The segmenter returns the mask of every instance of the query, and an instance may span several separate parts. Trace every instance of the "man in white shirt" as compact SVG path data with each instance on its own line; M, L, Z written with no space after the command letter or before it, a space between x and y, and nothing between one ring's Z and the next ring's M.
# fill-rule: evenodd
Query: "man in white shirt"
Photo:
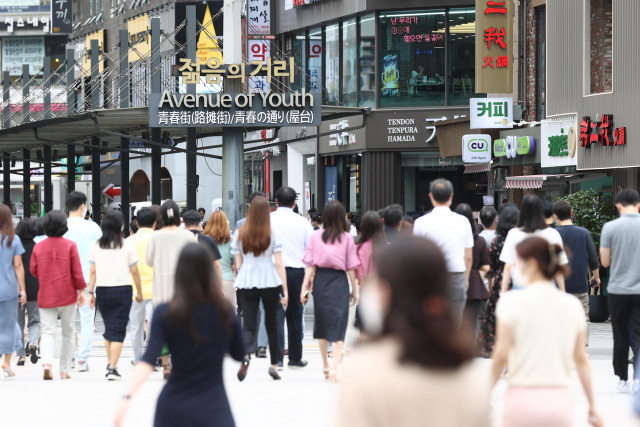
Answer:
M433 211L416 220L414 226L414 235L428 238L437 244L444 254L450 276L450 310L460 325L466 301L466 294L469 276L472 264L472 252L474 241L470 223L466 218L450 210L453 197L453 186L451 182L445 179L437 179L431 183L429 196L434 207Z
M302 260L304 256L309 238L313 232L313 228L305 218L293 212L293 208L296 203L296 191L289 187L282 187L276 193L277 210L271 213L271 228L282 244L282 256L287 278L287 286L291 297L286 312L288 339L288 367L305 367L308 362L302 359L303 317L303 307L299 298L306 267ZM284 354L284 317L279 317L279 325L281 354Z
M87 286L85 290L86 294L86 299L88 302L90 298L89 291L89 277L90 273L89 252L93 244L102 236L102 232L100 228L95 222L85 219L87 196L79 191L74 191L68 194L66 201L67 207L69 211L68 222L68 230L64 237L75 242L77 246L82 269ZM88 303L78 309L80 316L80 323L81 327L76 357L78 372L85 372L89 371L88 360L92 347L95 311Z

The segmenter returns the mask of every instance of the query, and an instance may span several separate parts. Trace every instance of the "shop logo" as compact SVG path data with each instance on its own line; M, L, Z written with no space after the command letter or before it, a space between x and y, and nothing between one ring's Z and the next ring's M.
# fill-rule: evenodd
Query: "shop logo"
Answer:
M491 160L491 139L490 135L480 134L475 134L471 135L464 135L462 139L462 155L464 163L489 163Z
M504 139L499 139L494 142L494 156L497 157L505 157L507 153L506 148L506 140Z
M489 143L486 139L470 139L467 144L470 152L482 152L489 151Z

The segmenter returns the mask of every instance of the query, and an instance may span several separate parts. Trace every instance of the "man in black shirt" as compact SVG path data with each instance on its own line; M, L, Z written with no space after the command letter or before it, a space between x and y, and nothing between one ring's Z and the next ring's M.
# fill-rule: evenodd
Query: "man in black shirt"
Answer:
M556 230L560 233L565 247L568 248L571 254L570 263L571 272L570 276L565 279L565 284L566 292L575 295L581 302L585 311L587 322L589 322L589 271L592 271L592 279L596 286L600 286L599 263L597 252L590 232L584 228L574 225L571 219L573 214L570 204L563 200L553 203L553 214L557 224ZM588 343L589 330L589 325L587 328L587 341Z
M403 212L403 208L399 205L395 204L387 207L384 211L383 217L384 227L384 231L386 236L389 243L394 243L398 241L402 236L400 232L402 226Z
M222 286L222 270L220 261L221 255L213 238L207 235L202 234L201 230L202 218L199 212L193 210L183 213L183 218L185 229L192 232L196 237L199 243L210 249L210 253L214 264L214 269L218 278L218 283Z

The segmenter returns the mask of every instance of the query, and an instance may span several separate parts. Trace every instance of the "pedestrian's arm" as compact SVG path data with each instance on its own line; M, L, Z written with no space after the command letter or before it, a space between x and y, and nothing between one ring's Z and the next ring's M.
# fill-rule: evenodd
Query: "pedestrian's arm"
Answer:
M469 278L473 260L473 248L465 248L464 260L465 262L465 269L466 287L468 290L469 282Z
M574 359L579 378L587 399L589 407L588 411L589 421L593 426L602 426L603 422L599 414L596 409L594 400L590 366L585 350L586 346L586 340L585 329L582 329L578 334L574 350Z
M70 263L71 273L73 284L75 289L79 291L83 291L87 286L85 280L79 255L76 245L75 244L71 247L70 254Z
M566 292L565 283L565 278L562 272L559 272L555 274L554 279L558 287L561 291Z
M222 284L222 278L223 276L221 264L220 260L219 259L215 261L214 262L214 270L217 277L218 283Z
M236 253L235 258L236 271L239 271L242 265L243 259L242 255L241 254L237 254Z
M496 320L497 324L496 331L496 341L493 355L493 359L491 371L491 387L493 388L500 378L507 364L509 353L513 345L513 335L511 329L503 322L498 317Z
M34 250L31 255L30 264L29 268L32 275L36 278L38 278L38 269L37 252L38 251Z
M284 299L288 300L288 293L287 282L286 271L283 262L281 252L277 251L279 252L274 252L275 265L282 282L283 294Z
M487 274L489 273L490 269L490 265L488 264L484 265L481 265L478 269L479 272L482 280L484 280Z
M350 280L352 289L351 296L351 304L355 306L358 302L359 298L359 289L357 285L356 276L355 270L348 270L347 274Z
M606 268L610 267L611 261L611 250L610 248L606 248L601 246L600 249L600 257L601 265Z
M138 296L142 296L141 280L137 264L134 264L130 266L130 272L133 279L136 287L136 291Z
M601 282L599 272L599 263L597 251L594 243L590 233L589 234L589 238L587 243L588 255L589 266L592 273L592 279L595 283L595 287L599 286Z
M25 275L22 259L22 255L15 255L13 265L14 263L14 268L17 279L18 288L20 295L19 301L23 304L27 303L26 302Z
M143 361L137 361L133 373L132 377L127 387L125 392L119 402L114 415L114 425L117 427L121 426L125 415L128 408L130 399L131 399L148 378L153 371L153 366Z
M509 263L505 263L503 273L501 287L501 291L504 292L508 291L509 287L509 284L511 280L511 273L513 266L513 264Z
M96 281L96 269L95 265L92 261L90 264L90 276L89 285L90 303L89 303L91 308L95 308L95 296L94 292Z
M317 269L313 266L308 266L305 271L305 275L303 281L300 298L304 305L308 296L305 299L304 296L307 291L310 292L313 290L313 280Z

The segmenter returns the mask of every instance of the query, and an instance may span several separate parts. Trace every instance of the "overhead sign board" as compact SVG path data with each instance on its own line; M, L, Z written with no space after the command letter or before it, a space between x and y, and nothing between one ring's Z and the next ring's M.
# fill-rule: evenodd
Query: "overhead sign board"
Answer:
M513 0L476 0L476 93L512 93L513 79L513 4Z
M541 165L543 168L556 167L577 166L577 149L579 142L579 137L578 118L577 114L568 114L548 118L541 123Z
M0 3L0 14L9 13L16 13L33 12L37 12L41 10L40 6L41 0L2 0Z
M512 128L513 114L513 103L512 98L470 98L470 129Z
M300 92L286 93L259 92L255 93L238 93L234 94L224 93L188 94L172 93L165 91L161 94L150 94L149 111L149 127L264 127L287 126L319 126L321 122L321 95L308 93L304 90Z
M150 56L151 47L150 26L148 13L140 16L138 16L127 22L127 28L129 36L129 62L131 63L146 57Z
M482 134L471 134L469 135L464 135L462 139L462 159L464 163L489 163L492 157L491 152L491 139L490 135Z
M72 23L72 0L53 0L51 3L51 30L52 34L69 34L73 32Z
M41 72L43 65L43 59L45 55L45 48L44 37L41 36L37 37L6 37L2 39L2 71L8 71L11 76L20 76L22 73L22 65L25 64L29 65L29 71L30 75L35 75Z

